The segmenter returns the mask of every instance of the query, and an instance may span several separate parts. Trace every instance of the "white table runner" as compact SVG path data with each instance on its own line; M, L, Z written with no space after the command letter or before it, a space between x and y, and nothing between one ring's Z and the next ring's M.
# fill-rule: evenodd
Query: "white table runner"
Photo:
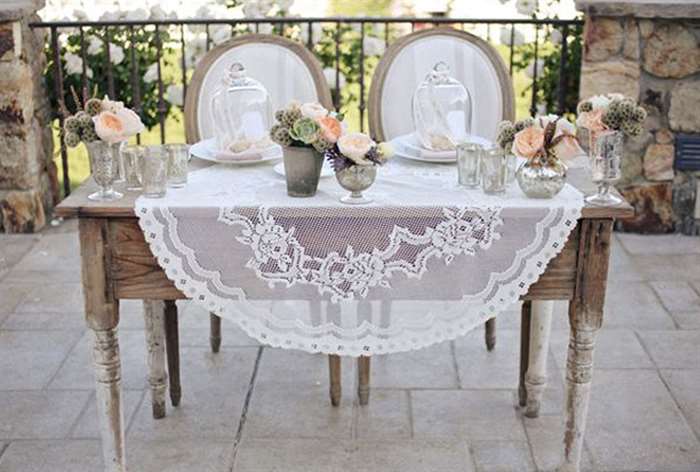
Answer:
M505 196L493 196L456 186L456 167L394 161L379 170L377 182L366 192L375 202L361 207L344 206L337 199L345 193L333 178L322 179L316 197L303 199L287 197L284 179L274 173L271 166L236 167L213 166L191 173L185 189L169 189L165 199L138 198L135 210L150 247L168 276L180 290L203 308L236 322L251 336L265 344L314 352L357 356L412 350L461 335L518 301L561 249L581 214L583 195L568 184L554 200L527 200L514 183Z

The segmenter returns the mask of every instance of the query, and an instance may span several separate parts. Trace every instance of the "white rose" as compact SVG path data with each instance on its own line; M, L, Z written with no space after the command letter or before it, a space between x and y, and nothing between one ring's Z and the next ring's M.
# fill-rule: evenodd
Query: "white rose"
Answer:
M538 9L538 4L537 0L517 0L515 6L518 13L529 16L533 15Z
M311 103L305 103L301 105L300 109L302 116L316 120L324 117L328 115L328 110L318 103L309 102Z
M604 95L597 95L592 97L588 100L591 104L594 110L599 109L606 109L609 105L612 100L608 96Z
M511 33L513 37L513 46L522 46L525 42L525 38L523 33L519 30L515 28L508 28L505 27L501 28L499 38L502 45L510 46L511 40Z
M359 165L373 165L373 162L366 159L365 157L375 143L367 134L355 132L342 135L337 141L337 145L341 153L350 160Z
M544 65L544 59L537 59L537 61L532 60L528 65L525 70L525 75L529 78L533 79L535 75L536 70L537 77L541 77L542 72Z
M122 101L117 101L111 100L106 94L101 102L102 102L102 107L101 105L102 110L111 112L116 113L120 110L125 108Z
M559 45L562 41L563 36L562 36L561 32L557 29L553 29L550 34L550 41L555 44Z
M178 106L182 106L184 102L184 91L181 85L172 84L167 87L166 92L167 100L172 104Z
M152 63L147 69L143 76L143 81L146 83L151 83L157 80L158 74L158 64L156 63Z
M95 55L99 53L103 46L103 41L99 38L95 36L90 36L88 46L86 49L87 55Z
M380 56L384 53L385 49L385 45L384 41L378 38L369 36L365 36L363 41L364 51L365 56Z
M95 125L95 130L100 139L109 143L115 143L125 141L131 137L143 131L145 128L138 115L130 109L125 108L121 108L114 111L104 111L92 118Z
M121 63L125 58L124 48L114 44L110 44L109 48L110 54L110 60L112 64L117 65Z
M335 68L330 67L323 69L324 76L328 84L331 89L336 89L336 72ZM345 76L342 72L338 71L338 85L341 89L345 86L346 80Z
M76 54L67 52L64 56L66 72L71 75L75 75L82 74L82 70L83 64L82 58Z

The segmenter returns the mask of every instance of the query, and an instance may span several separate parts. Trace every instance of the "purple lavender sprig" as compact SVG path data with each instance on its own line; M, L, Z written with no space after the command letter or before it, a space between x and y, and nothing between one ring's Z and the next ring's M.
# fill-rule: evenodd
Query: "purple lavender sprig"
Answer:
M325 157L330 163L334 171L338 172L347 168L354 164L353 162L342 154L338 147L335 143L330 149L325 152Z

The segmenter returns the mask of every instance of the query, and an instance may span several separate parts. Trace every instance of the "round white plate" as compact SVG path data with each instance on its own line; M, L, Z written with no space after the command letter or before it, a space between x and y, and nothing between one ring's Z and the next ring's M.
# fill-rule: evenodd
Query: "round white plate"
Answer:
M333 176L334 172L329 162L325 160L324 161L320 176L321 178ZM273 167L274 172L281 176L285 176L284 162L278 164Z
M190 147L190 153L196 157L208 161L222 164L239 165L251 165L278 160L282 158L282 149L280 145L275 144L264 150L263 149L264 157L256 160L240 160L218 159L215 157L217 156L215 139L213 138L198 142Z
M452 163L456 162L456 151L449 152L449 157L427 157L421 154L422 151L413 133L396 137L391 142L395 150L396 155L403 158L422 162L439 163ZM489 140L473 134L468 141L474 142L486 147L493 145Z

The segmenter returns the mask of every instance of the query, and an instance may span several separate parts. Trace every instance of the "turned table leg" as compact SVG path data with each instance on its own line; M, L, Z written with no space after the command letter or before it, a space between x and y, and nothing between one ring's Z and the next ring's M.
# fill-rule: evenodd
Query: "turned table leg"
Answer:
M530 330L531 318L531 301L524 301L522 305L521 314L520 347L520 364L519 375L518 394L519 404L522 408L526 406L527 398L527 391L525 385L525 375L528 369L529 357Z
M221 333L221 318L213 313L210 313L210 343L211 349L213 353L219 353L222 340Z
M177 306L174 300L165 301L164 320L166 339L166 348L169 378L170 379L169 386L171 402L173 406L177 407L180 403L181 397L180 369L179 344L179 330Z
M364 356L360 356L358 359L358 392L359 404L363 406L369 404L370 382L370 357Z
M547 385L547 363L552 316L554 301L532 301L531 310L529 354L527 371L525 377L525 383L527 394L525 416L532 418L538 417L542 398Z
M569 311L570 333L568 350L566 384L567 382L563 463L556 471L561 472L579 472L592 378L595 335L602 324L612 220L582 220L578 257L577 282L574 298L570 304Z
M151 390L152 408L153 418L158 419L165 417L166 413L166 401L165 401L167 386L167 376L165 364L165 336L164 313L163 302L158 300L144 300L145 334L146 334L147 352L148 379Z
M492 351L494 349L496 342L496 318L492 318L487 320L485 324L485 343L488 351Z
M341 358L337 355L328 355L329 365L329 377L330 381L329 392L332 406L339 406L341 398L342 389L341 384Z
M107 221L102 219L81 219L79 223L82 275L85 303L86 323L94 334L93 353L93 365L96 382L96 395L98 418L103 454L105 472L126 472L126 460L121 389L121 367L117 327L119 322L119 305L112 291L112 285L109 275L111 273Z

